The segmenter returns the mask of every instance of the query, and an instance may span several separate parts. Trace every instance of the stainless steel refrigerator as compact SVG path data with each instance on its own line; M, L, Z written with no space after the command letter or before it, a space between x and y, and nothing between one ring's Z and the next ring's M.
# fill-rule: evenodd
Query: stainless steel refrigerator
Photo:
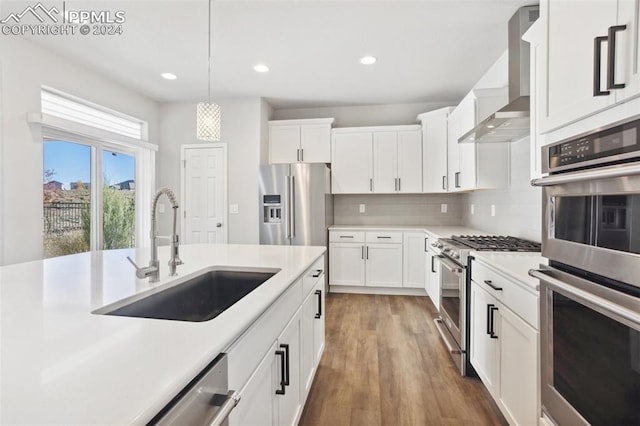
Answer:
M333 225L333 198L330 188L330 169L324 164L310 164L297 163L289 164L264 165L260 167L259 182L259 200L260 212L259 217L260 243L267 245L311 245L328 247L328 227ZM328 280L328 255L325 255L325 284Z

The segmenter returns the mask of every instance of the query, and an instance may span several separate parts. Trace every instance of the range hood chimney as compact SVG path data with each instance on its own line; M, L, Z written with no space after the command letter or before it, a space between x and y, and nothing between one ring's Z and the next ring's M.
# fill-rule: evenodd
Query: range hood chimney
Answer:
M520 139L528 134L530 130L530 49L529 43L522 40L522 36L539 16L539 5L521 7L508 21L508 53L509 103L505 106L491 115L459 139L459 143L466 142L484 143L509 142Z

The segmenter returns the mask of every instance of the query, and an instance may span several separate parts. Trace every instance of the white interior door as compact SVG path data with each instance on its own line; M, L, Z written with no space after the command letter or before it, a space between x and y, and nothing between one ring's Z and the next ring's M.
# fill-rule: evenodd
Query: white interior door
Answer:
M182 193L183 217L182 238L184 243L227 243L226 218L227 190L226 177L227 159L226 146L222 144L209 144L205 146L183 146L183 178Z

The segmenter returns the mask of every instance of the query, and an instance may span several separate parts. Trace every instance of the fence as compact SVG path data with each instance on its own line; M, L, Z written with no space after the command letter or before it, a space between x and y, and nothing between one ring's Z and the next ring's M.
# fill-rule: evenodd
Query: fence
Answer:
M44 229L45 233L60 233L68 231L83 229L82 216L83 210L89 210L90 203L68 202L53 202L51 203L44 203L43 207L44 211Z

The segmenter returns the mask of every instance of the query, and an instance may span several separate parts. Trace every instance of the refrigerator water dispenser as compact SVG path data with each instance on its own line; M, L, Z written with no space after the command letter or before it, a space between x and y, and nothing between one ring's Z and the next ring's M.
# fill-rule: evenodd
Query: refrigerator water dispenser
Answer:
M282 219L282 208L281 204L280 195L263 195L263 223L281 223Z

